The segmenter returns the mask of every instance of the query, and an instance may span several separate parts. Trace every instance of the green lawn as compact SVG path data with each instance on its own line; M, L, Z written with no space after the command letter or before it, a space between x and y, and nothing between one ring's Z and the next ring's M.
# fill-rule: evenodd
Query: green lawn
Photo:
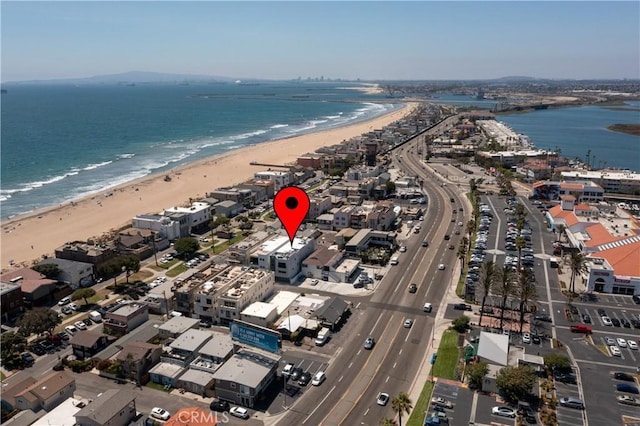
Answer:
M415 402L413 411L412 411L411 415L406 423L407 426L422 426L427 411L429 407L434 385L431 381L427 380L425 383L419 398L417 402Z
M91 304L98 304L98 302L104 300L106 295L107 297L111 292L111 291L105 288L96 292L96 295L92 297L88 298L88 303Z
M187 266L183 263L180 263L180 264L167 271L166 276L171 278L175 277L184 272L188 270Z
M145 386L153 389L161 391L166 392L163 385L155 383L151 381L149 381Z
M0 371L0 380L5 380L6 376Z
M456 369L460 355L457 345L458 341L458 333L453 330L448 330L443 333L441 341L438 348L438 353L435 364L432 371L433 376L442 378L455 380Z

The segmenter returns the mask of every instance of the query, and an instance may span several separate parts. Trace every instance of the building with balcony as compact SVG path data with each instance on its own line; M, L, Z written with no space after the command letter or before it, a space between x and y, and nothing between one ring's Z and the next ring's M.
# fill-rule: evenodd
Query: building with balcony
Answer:
M20 313L24 311L23 296L19 285L14 282L8 282L0 281L0 312L2 316L2 321L3 323L17 317Z
M243 406L252 408L269 386L276 378L280 357L276 355L254 349L241 349L219 368L214 374L216 397Z
M250 254L250 265L275 272L275 280L291 283L300 272L302 261L315 250L315 240L312 238L295 238L291 244L288 237L278 235L264 243L260 247Z
M117 308L116 310L106 313L103 324L108 333L121 336L136 328L148 320L149 317L148 312L149 309L147 305L142 303L130 303L128 304L124 304Z
M73 355L82 360L88 358L92 357L112 343L114 339L110 339L109 336L97 331L89 330L80 330L70 338L69 343L72 347Z
M117 354L116 358L122 365L124 370L124 374L128 379L133 380L140 384L145 384L148 380L148 373L150 369L160 361L162 350L162 346L144 342L128 342L123 346L121 351Z
M38 265L53 264L57 266L60 272L56 278L60 282L67 284L74 290L80 287L88 287L95 283L95 265L88 263L63 259L53 258L49 258L39 262Z
M179 238L188 236L188 231L186 225L184 228L184 232L179 220L176 220L170 217L158 214L143 214L135 216L132 220L132 227L138 229L154 231L166 239L170 240L174 240Z
M292 173L288 171L282 171L271 170L259 172L254 174L254 179L259 180L268 180L274 182L275 193L284 187L292 185L294 182Z
M275 273L262 269L248 268L241 269L242 273L233 278L230 284L224 291L220 292L218 299L218 315L217 322L223 325L227 325L232 321L240 318L240 313L251 303L263 300L272 294L275 282Z
M197 230L206 229L211 221L212 215L212 208L210 204L203 202L194 202L190 207L173 207L166 209L163 213L164 216L186 218L187 234L188 235ZM178 221L182 222L182 218Z
M640 173L623 170L609 170L605 169L603 170L588 171L584 170L566 171L561 172L562 179L565 181L592 181L602 187L605 192L610 193L620 193L625 194L640 195Z
M170 363L186 367L197 355L197 351L211 339L213 334L209 331L190 329L163 348L161 359L162 363Z
M117 248L114 243L105 244L103 243L99 244L89 240L86 242L76 241L67 243L55 249L55 258L64 259L92 264L97 268L104 263L118 256Z

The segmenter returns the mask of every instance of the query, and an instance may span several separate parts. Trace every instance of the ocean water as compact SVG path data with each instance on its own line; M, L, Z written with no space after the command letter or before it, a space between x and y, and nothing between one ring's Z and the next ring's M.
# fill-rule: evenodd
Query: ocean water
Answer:
M572 159L586 160L587 150L591 150L591 167L604 167L606 162L606 167L640 171L640 137L608 130L607 126L618 123L627 124L640 124L640 101L627 101L624 106L606 107L592 106L572 107L496 116L496 119L505 123L518 133L526 134L536 147L542 149L560 149L562 156ZM469 96L448 94L439 94L432 102L464 107L493 108L498 101L492 100L478 100Z
M350 89L354 84L303 82L277 82L246 85L221 83L180 85L159 84L74 86L70 85L7 85L8 92L1 97L2 142L0 146L1 162L0 206L2 219L44 207L56 205L142 177L245 146L341 126L371 118L403 107L381 97Z

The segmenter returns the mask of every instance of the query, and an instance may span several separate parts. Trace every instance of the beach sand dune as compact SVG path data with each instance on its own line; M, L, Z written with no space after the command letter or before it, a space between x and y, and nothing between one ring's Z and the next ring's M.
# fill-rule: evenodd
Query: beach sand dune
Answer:
M411 112L416 104L407 104L404 108L370 120L343 127L257 145L233 151L227 154L213 157L161 174L147 177L65 205L34 212L2 223L2 231L0 259L3 270L8 268L11 261L15 266L21 263L31 264L34 259L39 259L44 255L52 256L56 248L67 242L97 237L105 233L131 223L131 219L138 214L158 213L167 208L185 204L191 198L196 199L217 188L240 183L252 177L255 172L262 171L264 167L249 165L253 161L270 164L282 164L294 162L297 157L321 147L336 144L398 120ZM165 180L166 175L170 176L171 180Z

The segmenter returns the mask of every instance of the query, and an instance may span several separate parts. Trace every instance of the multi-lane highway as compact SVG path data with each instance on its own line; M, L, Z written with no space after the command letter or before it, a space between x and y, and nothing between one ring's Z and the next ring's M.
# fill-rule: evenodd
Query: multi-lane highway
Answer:
M416 139L392 152L393 163L407 175L416 175L424 180L424 190L429 198L420 233L407 240L407 251L399 256L399 264L393 267L370 298L360 303L361 319L355 324L348 324L342 332L349 333L348 343L341 347L327 369L327 380L321 387L308 390L289 410L279 424L327 425L378 424L383 417L395 417L390 404L379 406L375 401L379 392L386 392L392 397L402 392L408 392L432 340L435 312L423 313L424 302L431 302L436 308L445 293L456 258L456 251L448 248L451 243L457 248L460 237L453 234L458 221L467 222L461 213L453 214L453 210L463 205L464 196L439 183L427 170L417 156L416 145L421 142ZM377 343L371 351L363 348L366 336L373 336ZM408 293L409 283L416 283L419 289L414 293ZM414 324L409 328L404 326L405 319L414 319ZM444 122L431 131L438 132L448 123ZM424 238L430 242L429 247L421 247ZM437 268L441 263L448 267L443 271ZM451 240L445 241L445 234L451 235Z

